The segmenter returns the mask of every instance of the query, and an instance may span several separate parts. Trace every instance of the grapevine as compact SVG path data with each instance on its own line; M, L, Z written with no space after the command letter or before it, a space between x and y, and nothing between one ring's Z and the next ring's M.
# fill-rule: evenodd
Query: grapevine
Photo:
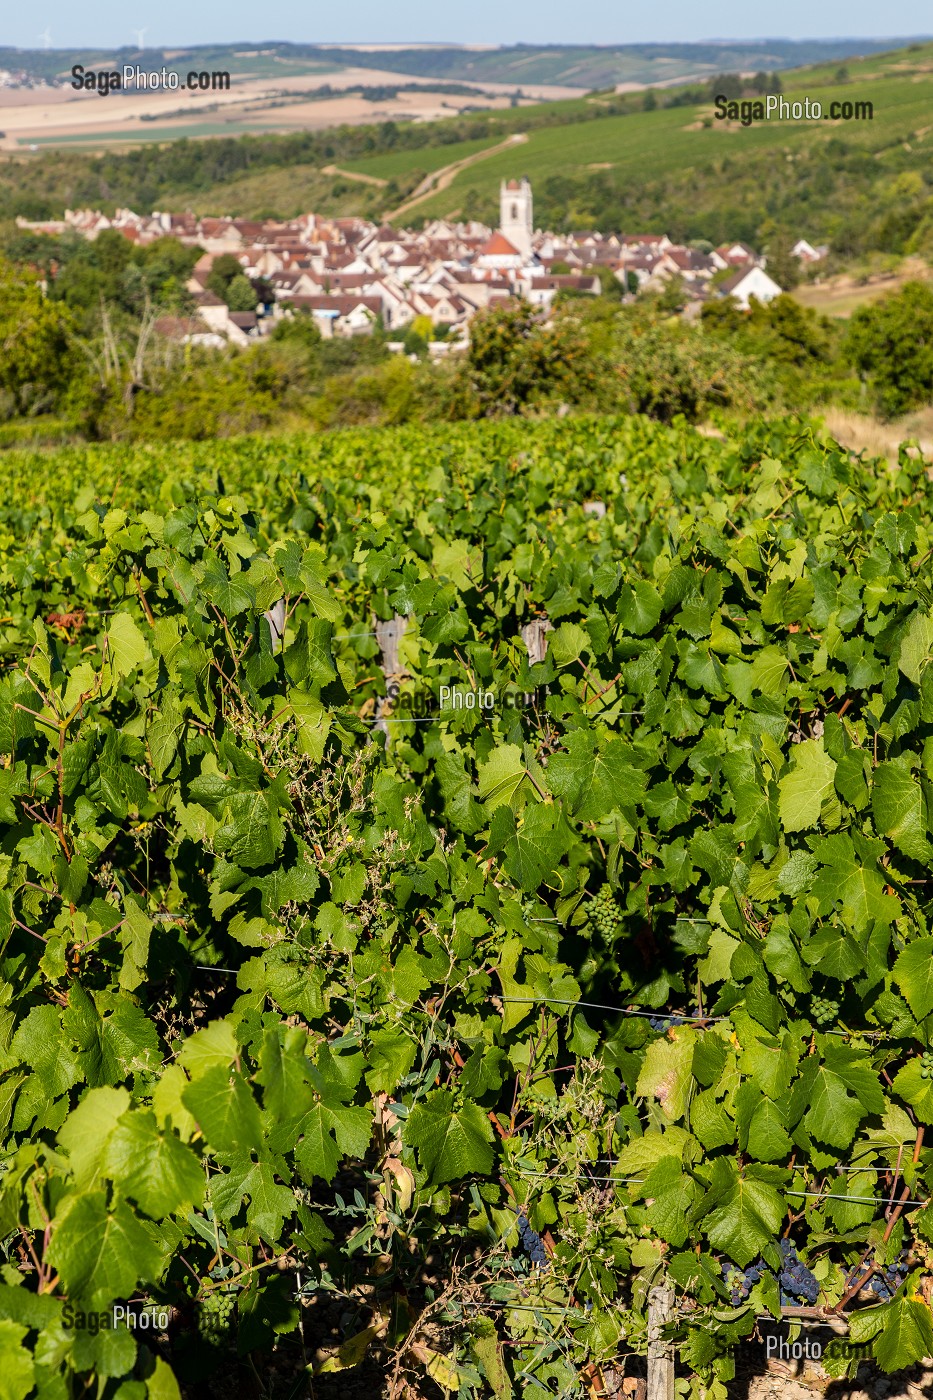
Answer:
M933 1354L929 1277L933 1175L933 893L928 761L933 733L933 529L925 464L911 452L889 474L790 422L733 429L727 441L641 421L574 418L205 445L173 453L64 452L49 494L47 458L13 458L0 486L0 758L0 1064L3 1131L0 1370L61 1392L126 1384L197 1394L199 1350L224 1379L233 1321L241 1354L330 1377L353 1362L390 1375L404 1365L470 1397L523 1379L571 1396L602 1362L647 1348L649 1297L662 1285L678 1300L665 1331L698 1392L723 1400L734 1349L761 1311L833 1309L890 1372ZM97 1313L128 1296L174 1308L149 1380L138 1351L59 1345L65 1310ZM442 710L441 687L494 696L484 713ZM383 704L392 685L436 698L423 717ZM540 1352L547 1308L559 1320L561 1348ZM188 1308L192 1277L208 1282L201 1303Z

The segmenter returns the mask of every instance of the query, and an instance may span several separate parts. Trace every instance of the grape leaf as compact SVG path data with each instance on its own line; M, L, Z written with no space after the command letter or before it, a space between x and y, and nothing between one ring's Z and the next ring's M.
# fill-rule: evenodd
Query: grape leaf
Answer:
M460 1178L471 1173L488 1174L492 1166L493 1157L491 1149L492 1129L486 1116L477 1104L469 1102L456 1109L453 1096L446 1088L432 1092L412 1109L404 1126L404 1141L416 1148L421 1162L433 1182L439 1183Z
M131 1097L124 1088L101 1087L89 1090L68 1117L59 1132L58 1141L68 1153L76 1185L84 1189L92 1185L100 1173L110 1138L118 1122L129 1106Z
M138 1281L154 1281L162 1269L160 1253L126 1202L119 1200L109 1209L102 1189L75 1196L67 1196L52 1223L48 1257L59 1273L69 1297L93 1308L103 1308L116 1298L129 1296Z
M721 1204L705 1219L705 1232L713 1247L720 1250L744 1268L778 1235L785 1215L785 1206L778 1192L771 1185L747 1175L738 1177Z
M872 788L872 810L877 829L887 835L900 850L913 859L929 863L933 857L933 848L928 840L923 797L920 787L911 775L911 755L903 755L898 758L878 765L874 772Z
M922 1020L933 1010L933 938L920 938L909 944L898 956L894 965L894 979L903 993L914 1016Z
M258 1150L261 1143L261 1128L259 1110L248 1085L241 1076L218 1064L204 1071L182 1092L182 1102L194 1118L207 1141L218 1151L229 1153L246 1150Z
M33 1391L35 1375L33 1358L30 1352L22 1344L27 1335L28 1329L4 1317L0 1322L0 1400L22 1400Z
M125 1113L110 1136L104 1155L105 1170L123 1195L135 1200L150 1217L157 1219L201 1204L205 1187L205 1177L197 1158L171 1131L161 1131L153 1113L138 1110Z
M779 812L783 830L790 833L816 826L823 801L833 793L836 764L824 751L823 739L804 740L793 748L791 768L779 781Z
M108 654L114 675L122 679L149 660L151 656L147 643L138 626L130 614L118 611L113 617L107 631Z
M295 1151L295 1159L305 1180L310 1183L318 1176L329 1182L333 1179L342 1156L349 1155L360 1157L365 1153L372 1131L372 1114L366 1108L338 1103L329 1104L322 1101L314 1105L303 1117L297 1127L296 1134L301 1136Z

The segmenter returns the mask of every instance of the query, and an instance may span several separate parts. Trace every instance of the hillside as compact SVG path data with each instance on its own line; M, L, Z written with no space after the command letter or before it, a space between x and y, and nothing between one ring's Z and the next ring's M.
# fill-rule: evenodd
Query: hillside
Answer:
M221 67L240 76L263 77L332 72L344 68L367 68L438 80L568 86L586 90L624 83L656 84L718 73L782 69L876 53L904 40L841 38L825 40L727 40L705 43L640 44L587 46L522 44L505 46L421 45L402 48L374 45L317 45L274 42L200 45L184 49L135 49L23 50L0 46L0 69L20 70L47 81L67 73L75 62L90 68L133 62L156 69L181 59L198 68Z
M933 134L933 44L847 63L845 75L826 65L784 75L785 98L818 100L826 111L832 101L872 102L874 120L859 123L772 121L747 126L715 120L712 101L638 111L530 130L520 153L521 171L530 177L535 187L536 221L543 226L629 229L647 225L666 229L672 237L765 240L776 228L826 241L848 232L855 252L862 228L887 213L890 226L887 242L895 244L912 220L912 208L927 210ZM514 154L506 153L474 165L416 207L420 218L448 215L494 218L499 181L516 174ZM348 168L376 175L386 174L385 158L374 155ZM446 150L447 162L456 162L461 149L455 145Z
M606 45L592 46L520 44L500 47L423 46L396 50L323 47L314 56L360 66L373 66L415 76L465 81L563 85L588 90L625 83L658 84L728 72L788 69L805 64L832 61L883 51L891 45L891 39L842 39L828 40L719 41L708 43Z
M664 228L676 239L742 238L764 245L778 233L834 242L845 257L868 251L923 251L931 235L929 175L933 145L933 43L855 60L800 69L782 77L786 99L868 101L875 119L858 123L770 121L746 126L716 120L708 82L658 94L656 110L644 110L644 93L604 94L420 124L384 123L325 131L157 145L101 155L51 152L14 158L0 166L0 217L57 215L66 205L194 208L198 213L289 216L307 209L380 218L398 206L426 175L490 150L408 211L406 223L446 214L495 220L499 180L524 171L534 182L536 223L550 227ZM509 133L526 134L520 153L492 151Z

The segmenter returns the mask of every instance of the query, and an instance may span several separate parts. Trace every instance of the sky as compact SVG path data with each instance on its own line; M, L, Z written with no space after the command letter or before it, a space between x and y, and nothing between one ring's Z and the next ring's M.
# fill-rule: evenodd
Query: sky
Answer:
M668 0L663 6L605 1L579 9L565 0L537 0L520 4L498 0L473 0L469 6L437 4L437 0L356 0L353 5L308 4L306 0L281 0L269 7L247 0L84 0L36 0L36 4L16 5L8 0L0 27L0 45L23 47L113 47L137 43L139 30L145 30L144 45L160 47L201 43L274 40L298 42L590 43L683 42L717 38L899 37L929 33L933 28L929 0L890 0L880 8L875 0L709 0Z

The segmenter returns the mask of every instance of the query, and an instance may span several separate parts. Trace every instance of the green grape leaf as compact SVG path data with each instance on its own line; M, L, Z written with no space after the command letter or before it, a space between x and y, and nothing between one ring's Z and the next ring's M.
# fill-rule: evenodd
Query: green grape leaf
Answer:
M785 1216L785 1206L778 1192L769 1184L747 1175L738 1178L721 1203L705 1220L705 1230L711 1245L726 1254L743 1268L777 1237Z
M124 1088L99 1087L88 1091L78 1105L69 1115L58 1134L58 1142L67 1151L76 1185L84 1190L92 1185L101 1172L108 1144L118 1122L129 1106L131 1097Z
M27 1335L28 1329L4 1317L0 1322L0 1400L24 1400L33 1390L35 1375L33 1356L22 1344Z
M915 1017L920 1021L933 1011L933 938L919 938L901 951L894 964L894 978Z
M478 787L480 799L484 802L487 814L491 814L500 805L510 805L515 811L519 810L520 800L529 788L525 764L521 749L516 745L504 744L493 749L485 763L480 766L478 776Z
M792 750L791 768L779 781L779 811L781 823L785 832L795 832L815 826L818 822L823 801L833 793L836 764L825 752L822 738L803 741Z
M216 1020L183 1041L176 1057L176 1063L186 1070L192 1079L197 1079L206 1070L218 1067L229 1067L238 1057L238 1045L233 1027L227 1020Z
M93 1308L104 1308L116 1298L129 1296L138 1281L151 1282L157 1278L162 1268L160 1253L126 1202L118 1200L109 1209L104 1191L95 1190L76 1196L67 1196L52 1223L48 1257L58 1271L69 1297Z
M438 1183L458 1179L470 1173L488 1174L492 1166L492 1128L483 1110L470 1101L457 1110L452 1093L445 1089L431 1091L424 1101L416 1104L407 1118L404 1128L404 1141L417 1149L420 1160L431 1180Z
M900 850L913 859L927 863L933 859L933 848L928 840L923 795L919 785L911 775L911 755L903 755L898 758L878 765L874 772L872 788L872 811L877 829L887 835Z
M134 620L128 613L118 612L113 617L106 633L109 659L114 675L121 679L127 676L134 670L143 665L152 657L145 638Z
M329 1104L322 1101L314 1105L299 1122L296 1133L301 1136L295 1151L295 1158L304 1179L310 1183L318 1176L328 1182L333 1179L342 1156L361 1157L366 1151L372 1132L372 1114L368 1109L341 1103Z
M264 1106L276 1120L299 1116L310 1108L313 1099L309 1081L311 1066L306 1055L308 1040L307 1032L298 1027L281 1027L271 1026L264 1033L260 1061L260 1072L255 1076L264 1089Z
M204 1174L195 1154L170 1131L160 1130L154 1114L138 1110L125 1113L110 1136L105 1153L105 1170L122 1194L136 1201L151 1218L158 1219L200 1205L205 1189Z
M882 1370L889 1373L902 1370L933 1354L933 1323L929 1306L919 1299L899 1298L884 1306L882 1324L876 1336L873 1347L874 1356Z
M663 1037L649 1044L635 1090L638 1096L656 1098L666 1118L672 1122L682 1118L685 1113L692 1081L692 1067L696 1033L686 1028L678 1028L672 1033L673 1039Z
M520 826L506 844L505 869L524 891L533 891L550 876L571 843L570 834L563 823L560 808L542 803L526 810Z
M203 1071L182 1093L182 1102L194 1118L206 1140L217 1150L225 1153L258 1150L261 1144L261 1127L259 1109L248 1085L242 1076L218 1064Z

